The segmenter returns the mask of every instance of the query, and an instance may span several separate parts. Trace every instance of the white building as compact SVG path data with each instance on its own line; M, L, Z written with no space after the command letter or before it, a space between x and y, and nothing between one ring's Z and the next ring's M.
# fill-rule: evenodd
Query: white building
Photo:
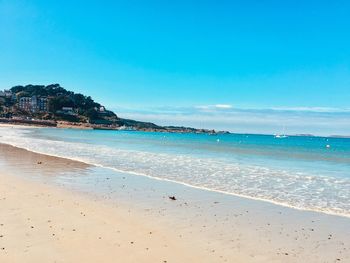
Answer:
M33 97L21 97L18 104L19 108L28 111L35 112L39 111L46 112L48 111L48 102L47 98L43 97L31 96Z

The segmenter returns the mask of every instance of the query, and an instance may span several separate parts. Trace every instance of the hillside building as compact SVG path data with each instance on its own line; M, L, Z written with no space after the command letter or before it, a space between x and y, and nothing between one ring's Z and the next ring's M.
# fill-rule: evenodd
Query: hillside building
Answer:
M21 97L18 104L19 108L25 110L25 111L36 112L47 112L48 110L48 99L44 97L41 97L34 96L30 97Z

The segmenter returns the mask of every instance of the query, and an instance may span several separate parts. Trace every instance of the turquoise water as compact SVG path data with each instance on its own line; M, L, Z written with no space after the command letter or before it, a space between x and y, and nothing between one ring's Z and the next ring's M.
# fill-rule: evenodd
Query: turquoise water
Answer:
M205 134L176 134L126 131L80 130L47 128L37 129L25 129L1 128L0 133L2 142L33 151L82 161L95 165L112 169L121 172L173 181L200 188L259 199L297 208L320 211L328 213L350 216L350 139L344 138L332 138L300 136L292 136L281 139L266 135L228 134L212 136Z

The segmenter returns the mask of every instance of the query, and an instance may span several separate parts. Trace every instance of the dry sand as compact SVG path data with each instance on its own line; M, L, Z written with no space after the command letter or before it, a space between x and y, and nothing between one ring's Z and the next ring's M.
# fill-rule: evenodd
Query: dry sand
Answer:
M185 243L176 236L151 222L144 222L133 214L132 216L125 211L112 209L104 204L85 199L70 192L55 188L14 178L1 174L0 195L1 212L0 217L0 262L135 262L213 262L218 261L213 256L192 244Z

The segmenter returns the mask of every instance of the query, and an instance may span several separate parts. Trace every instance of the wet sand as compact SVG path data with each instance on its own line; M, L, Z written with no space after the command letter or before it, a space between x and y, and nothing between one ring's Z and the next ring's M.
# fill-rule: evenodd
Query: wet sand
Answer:
M125 175L70 160L37 154L9 146L0 144L0 235L0 262L350 262L350 219L313 212L301 211L264 202L195 189L177 184L137 176ZM177 200L171 200L168 196L175 196Z

